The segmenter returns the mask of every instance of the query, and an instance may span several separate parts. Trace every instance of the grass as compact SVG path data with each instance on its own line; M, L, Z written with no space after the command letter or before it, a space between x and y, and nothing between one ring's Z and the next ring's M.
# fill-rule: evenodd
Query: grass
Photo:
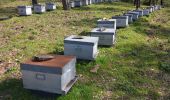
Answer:
M7 71L3 74L1 74L0 81L0 99L7 100L73 100L81 100L122 99L129 100L148 99L158 100L162 99L166 100L170 99L170 62L169 64L170 56L170 23L169 19L170 17L169 8L165 8L159 11L154 12L148 17L143 17L126 28L119 29L117 33L117 44L113 47L99 47L99 54L96 61L77 61L77 73L80 77L78 81L66 96L47 94L37 92L23 89L21 75L19 65L20 63L34 55L42 53L42 54L51 53L62 54L63 50L63 41L64 37L72 34L89 35L90 30L96 26L96 20L105 17L110 18L114 15L121 14L123 10L134 9L133 5L126 3L119 2L111 3L94 4L86 7L76 8L69 11L63 11L60 5L57 10L38 15L36 14L26 17L19 17L16 12L10 13L11 9L6 9L10 7L14 10L17 5L24 4L30 4L30 2L24 1L13 1L0 6L0 17L5 16L11 16L11 19L0 21L0 63L6 67ZM97 73L90 72L97 64L99 67Z

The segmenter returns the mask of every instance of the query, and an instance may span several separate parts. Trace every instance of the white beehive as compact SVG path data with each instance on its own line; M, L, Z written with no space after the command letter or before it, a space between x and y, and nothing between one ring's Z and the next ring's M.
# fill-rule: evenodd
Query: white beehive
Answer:
M133 18L132 16L133 21L135 21L139 19L139 13L137 12L129 12L126 14L133 14Z
M124 16L128 16L128 23L132 23L133 21L133 14L124 14Z
M139 12L139 17L142 17L143 15L143 10L132 10L135 12Z
M46 3L46 10L50 10L48 11L52 10L55 10L56 8L56 4L52 3Z
M37 13L44 13L46 10L45 5L37 4L35 5L34 6L34 12Z
M113 16L112 19L116 19L116 26L117 28L126 27L128 26L128 16Z
M77 78L76 73L75 63L76 65L76 57L72 56L55 55L51 55L54 57L51 59L46 60L42 61L39 61L29 60L23 63L21 63L21 68L23 83L24 88L33 90L37 90L52 93L63 94L63 95L67 93L75 82L76 82Z
M112 28L116 30L116 19L99 19L97 22L97 27L100 27L98 28L103 27L108 28Z
M82 2L84 6L88 5L88 0L82 0Z
M20 16L23 16L32 15L32 7L30 6L18 6L17 9L18 7L18 12Z
M65 37L64 44L64 55L70 55L75 56L79 59L89 60L93 60L97 57L98 49L97 51L98 42L99 38L97 37L80 36L79 36L74 35L70 36L66 38Z
M114 44L115 44L115 38L116 30L111 28L94 28L91 32L91 36L94 37L99 37L99 40L98 45L102 45L111 46Z
M74 1L71 1L70 3L70 7L73 8L75 7Z
M148 16L150 13L149 9L143 9L143 14L144 16Z
M92 4L92 0L88 0L88 5L91 5Z
M77 7L81 7L83 4L81 0L77 0L79 1L74 1L74 6Z
M148 9L151 14L153 12L153 8L151 7L150 7L145 8Z

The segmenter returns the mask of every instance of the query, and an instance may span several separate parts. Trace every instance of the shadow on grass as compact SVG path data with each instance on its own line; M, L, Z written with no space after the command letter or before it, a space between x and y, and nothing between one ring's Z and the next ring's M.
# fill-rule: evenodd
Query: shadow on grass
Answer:
M3 100L52 100L56 99L62 95L60 95L48 93L37 91L30 90L24 89L22 84L22 80L16 79L6 79L8 80L1 81L0 84L0 99Z
M6 20L11 18L15 16L17 16L17 9L14 7L7 7L3 8L0 8L0 22L2 20Z

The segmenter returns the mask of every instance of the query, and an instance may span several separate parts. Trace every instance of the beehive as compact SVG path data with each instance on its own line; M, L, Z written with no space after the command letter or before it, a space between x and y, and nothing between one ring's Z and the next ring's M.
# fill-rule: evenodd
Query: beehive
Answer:
M18 7L18 12L20 16L23 16L32 15L32 7L30 6L18 6L17 9Z
M148 16L150 12L149 9L143 9L143 14L144 16Z
M97 22L97 27L98 27L101 28L99 27L111 28L116 29L116 19L99 19Z
M88 5L91 5L92 4L92 0L88 0Z
M143 10L132 10L135 12L139 12L139 17L142 17L143 15Z
M46 10L50 10L48 11L52 10L55 10L56 8L56 4L52 3L46 3Z
M113 16L112 19L116 19L116 27L118 28L123 27L127 27L128 25L128 16Z
M81 7L83 4L81 0L76 0L78 1L74 1L74 6L77 7Z
M128 23L132 23L133 21L133 14L124 14L124 16L128 16Z
M71 1L70 3L70 7L73 8L75 7L74 2L75 1Z
M132 16L133 21L134 21L138 20L139 16L139 13L137 12L129 12L126 14L133 14L133 18Z
M39 61L29 60L23 63L21 63L21 68L23 83L24 88L33 90L37 90L51 93L64 94L65 94L69 91L72 86L76 81L77 80L75 64L76 64L76 57L72 56L55 55L51 55L54 57L51 59L46 60L44 61Z
M91 32L91 36L94 37L99 37L99 40L98 45L102 45L111 46L114 44L115 44L115 38L116 30L111 28L94 28Z
M84 6L88 5L89 0L82 0L82 2Z
M80 36L73 35L71 36L70 36L64 39L64 55L68 55L75 56L79 59L89 60L93 60L97 57L98 49L97 51L98 46L98 42L99 38L97 37Z
M45 5L37 4L35 5L34 6L34 12L37 13L44 13L46 10Z

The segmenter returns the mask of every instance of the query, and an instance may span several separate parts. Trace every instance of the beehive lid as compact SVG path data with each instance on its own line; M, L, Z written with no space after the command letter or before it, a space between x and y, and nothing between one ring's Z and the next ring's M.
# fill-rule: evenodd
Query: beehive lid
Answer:
M113 16L112 19L128 19L128 16Z
M19 6L16 8L32 8L32 6Z
M127 13L130 14L134 14L139 15L139 12L131 11Z
M116 22L116 19L100 19L96 22L106 22L104 23L111 22Z
M38 72L52 73L56 73L60 74L64 73L63 70L63 69L69 62L74 61L75 61L76 58L73 56L57 55L52 55L54 58L44 61L34 61L31 59L23 63L21 63L21 70L26 70Z
M70 36L66 38L65 37L64 43L76 44L85 45L93 45L97 43L99 39L100 38L96 37L82 36L72 35Z
M114 35L115 33L115 29L111 28L104 28L104 30L101 30L101 28L95 28L90 32L93 34L107 35Z
M132 18L133 14L127 14L129 13L123 15L127 16L131 16Z

